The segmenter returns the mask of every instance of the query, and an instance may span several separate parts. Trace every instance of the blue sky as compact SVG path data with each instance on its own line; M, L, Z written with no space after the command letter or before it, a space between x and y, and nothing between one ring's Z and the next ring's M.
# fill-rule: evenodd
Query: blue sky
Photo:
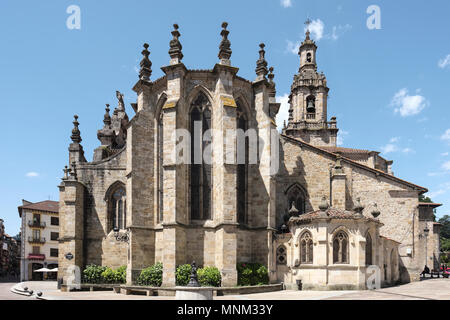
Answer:
M233 65L240 68L239 75L252 80L260 42L266 43L266 60L274 67L278 100L285 102L293 76L298 70L299 60L293 49L304 36L304 22L308 16L313 21L312 34L318 45L318 69L326 74L330 91L328 116L337 116L342 146L382 151L382 156L394 160L393 170L396 176L428 188L433 201L447 204L438 209L438 217L450 212L450 128L448 91L450 84L449 1L397 1L365 0L339 1L268 0L252 1L167 1L57 0L37 1L3 0L0 4L0 38L3 46L0 52L1 135L2 139L0 217L4 218L7 232L16 235L20 226L17 208L23 198L32 201L57 200L62 169L67 162L73 114L78 114L85 153L91 161L93 149L99 145L95 132L102 126L105 102L116 106L115 90L124 92L129 115L134 114L128 104L136 99L131 89L138 78L136 71L144 41L150 44L153 80L163 75L160 67L169 64L168 50L173 22L179 24L185 65L192 69L212 68L217 61L220 27L223 20L229 23ZM371 14L365 13L369 5L379 5L381 12L381 29L369 30L365 22ZM81 11L81 28L70 30L66 25L69 5L78 5ZM282 122L287 113L284 103L277 122Z

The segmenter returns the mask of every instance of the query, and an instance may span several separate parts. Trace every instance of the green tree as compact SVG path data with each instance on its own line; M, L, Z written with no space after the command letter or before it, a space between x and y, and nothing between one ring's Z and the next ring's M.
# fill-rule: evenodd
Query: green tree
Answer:
M434 202L430 199L431 198L425 196L422 194L420 195L419 196L419 202L432 203Z
M438 222L442 225L441 228L440 235L441 237L446 239L450 239L450 217L449 215L445 215L439 219Z

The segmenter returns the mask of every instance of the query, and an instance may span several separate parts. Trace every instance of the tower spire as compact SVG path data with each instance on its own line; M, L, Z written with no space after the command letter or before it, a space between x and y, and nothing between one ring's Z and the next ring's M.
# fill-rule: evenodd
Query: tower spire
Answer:
M104 122L105 127L109 127L111 124L111 118L109 113L110 111L109 104L106 104L105 113L103 122Z
M179 31L178 32L179 26L176 22L173 26L174 30L171 33L173 37L171 41L170 42L170 47L169 52L168 52L171 58L170 63L170 65L180 64L183 57L182 50L182 46L179 40L179 38L181 35Z
M149 81L152 72L151 68L152 64L149 58L150 52L148 51L149 45L148 43L144 43L143 48L144 46L144 50L142 52L143 57L140 63L140 67L139 78L142 80Z
M82 140L79 128L78 129L79 123L77 119L78 119L78 115L74 115L74 122L73 120L74 128L72 129L72 133L71 138L73 142L73 143L77 143L79 144Z
M222 25L222 29L221 33L222 39L219 46L219 52L218 56L220 60L220 64L229 65L230 65L230 59L232 52L231 48L231 44L228 38L229 31L226 29L228 25L228 23L223 21Z
M309 27L312 22L308 17L307 20L305 22L306 27L306 31L305 33L306 37L305 40L310 40L310 32Z
M259 54L259 58L256 63L257 66L256 67L255 71L257 75L257 80L264 80L268 72L267 67L267 62L265 59L265 49L264 51L265 45L266 44L262 43L258 46L260 47Z

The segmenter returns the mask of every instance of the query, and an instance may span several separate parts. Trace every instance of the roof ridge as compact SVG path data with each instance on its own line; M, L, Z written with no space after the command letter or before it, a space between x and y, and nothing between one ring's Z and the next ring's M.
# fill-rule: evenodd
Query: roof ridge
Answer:
M366 165L360 163L354 160L350 159L346 157L341 157L341 159L361 168L377 173L384 176L385 177L396 181L413 187L414 188L422 189L423 193L427 192L428 190L427 188L420 186L397 177L384 172L384 171L378 169L372 168ZM328 154L334 157L338 156L334 153L321 148L310 144L292 137L290 137L284 134L280 134L280 136L309 147L313 149L319 150Z

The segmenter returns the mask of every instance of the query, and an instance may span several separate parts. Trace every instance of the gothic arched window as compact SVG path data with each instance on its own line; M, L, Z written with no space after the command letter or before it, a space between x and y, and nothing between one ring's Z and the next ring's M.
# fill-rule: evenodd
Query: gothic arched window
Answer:
M300 241L300 260L302 264L309 263L313 263L313 243L311 234L308 232L306 232L301 236Z
M121 184L111 191L108 201L109 212L110 228L113 229L126 229L126 194L125 187Z
M349 263L348 258L348 238L347 234L343 231L340 231L334 236L333 241L333 263Z
M237 106L236 123L236 127L238 131L237 138L237 158L237 167L236 171L237 175L236 188L237 212L237 221L240 223L246 223L247 221L247 171L249 144L249 140L245 133L248 128L247 119L244 111L241 105L238 100Z
M288 210L292 209L292 204L294 204L296 209L299 211L299 215L305 213L305 208L306 204L305 199L305 194L303 190L297 185L294 185L288 189L287 197L288 201Z
M211 200L212 178L211 171L212 167L211 158L211 136L210 132L211 126L211 112L209 100L203 93L200 93L191 105L190 123L191 135L191 154L190 177L190 193L191 197L190 215L192 220L202 220L211 219Z
M366 238L365 252L366 260L366 265L372 265L372 239L369 233L367 233Z
M287 251L285 246L284 245L280 245L277 249L276 256L277 260L277 264L285 265L287 262Z

